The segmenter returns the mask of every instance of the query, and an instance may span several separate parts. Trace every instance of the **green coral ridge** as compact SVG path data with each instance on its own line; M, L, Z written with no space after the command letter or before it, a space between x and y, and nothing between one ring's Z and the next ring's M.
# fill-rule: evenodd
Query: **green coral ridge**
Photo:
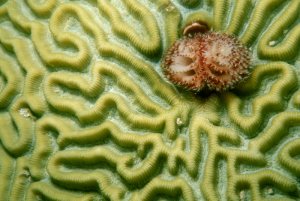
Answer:
M201 0L91 0L87 1L51 0L1 0L0 8L0 200L7 201L29 200L86 201L108 200L117 201L169 200L204 201L230 200L276 201L300 200L300 22L300 0ZM195 21L204 21L215 30L235 35L253 51L251 76L232 91L226 93L197 96L177 89L165 79L160 68L160 60L167 49L182 33L184 26Z

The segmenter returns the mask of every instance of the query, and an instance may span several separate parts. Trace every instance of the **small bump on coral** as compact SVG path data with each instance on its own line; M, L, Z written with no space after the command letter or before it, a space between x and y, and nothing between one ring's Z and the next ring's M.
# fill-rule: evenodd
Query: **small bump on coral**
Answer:
M276 41L271 41L267 44L272 47L276 44Z
M27 118L32 116L32 115L29 109L27 108L22 108L20 109L19 110L19 114L22 116Z
M179 126L183 125L183 123L181 119L182 118L177 118L176 120L176 124Z

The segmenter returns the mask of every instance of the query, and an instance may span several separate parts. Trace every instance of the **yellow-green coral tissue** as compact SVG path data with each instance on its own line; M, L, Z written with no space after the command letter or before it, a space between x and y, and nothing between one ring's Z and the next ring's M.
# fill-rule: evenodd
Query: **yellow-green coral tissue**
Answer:
M0 0L0 201L158 201L296 201L300 199L300 0ZM192 23L204 22L211 31L233 36L251 52L250 75L232 89L226 91L198 93L187 91L173 84L164 73L161 64L167 50L177 41L190 36L183 36L183 29Z

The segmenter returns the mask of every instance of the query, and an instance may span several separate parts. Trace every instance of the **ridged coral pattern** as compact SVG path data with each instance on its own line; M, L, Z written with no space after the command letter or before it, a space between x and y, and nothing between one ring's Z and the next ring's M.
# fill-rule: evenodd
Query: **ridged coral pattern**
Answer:
M239 201L291 201L300 200L300 89L299 79L300 67L300 0L294 0L145 0L76 0L0 0L0 197L1 201L45 200L68 201L88 201L106 200L119 201L174 200L197 201ZM164 53L180 36L185 26L194 21L204 21L216 31L234 35L252 51L252 64L250 77L233 91L197 97L192 94L177 90L164 76L159 64Z

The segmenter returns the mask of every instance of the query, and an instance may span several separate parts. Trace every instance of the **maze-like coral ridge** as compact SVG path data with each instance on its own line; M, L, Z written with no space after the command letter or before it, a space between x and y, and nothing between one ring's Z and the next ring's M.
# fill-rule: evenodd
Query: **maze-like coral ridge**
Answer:
M0 201L34 200L83 201L91 200L134 201L152 200L221 201L227 200L234 201L287 201L300 200L300 86L299 82L300 66L300 0L243 0L239 1L221 0L96 0L92 1L46 0L1 0L0 8ZM234 35L252 51L251 75L234 90L201 96L182 91L171 85L164 76L160 67L160 61L167 49L181 36L185 25L197 20L206 22L213 30Z

